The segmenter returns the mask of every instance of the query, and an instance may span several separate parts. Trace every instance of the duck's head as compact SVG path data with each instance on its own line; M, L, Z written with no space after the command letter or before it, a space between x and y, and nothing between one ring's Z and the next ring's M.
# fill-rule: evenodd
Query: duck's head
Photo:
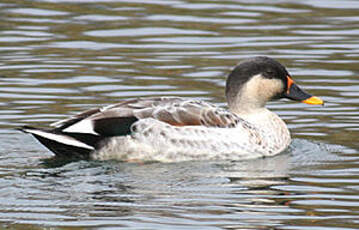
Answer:
M239 63L229 75L226 84L226 95L230 110L234 112L239 113L258 108L264 107L267 101L274 99L286 98L297 101L309 104L318 104L322 105L323 101L317 97L311 95L298 87L284 66L277 61L268 57L261 56L245 60Z

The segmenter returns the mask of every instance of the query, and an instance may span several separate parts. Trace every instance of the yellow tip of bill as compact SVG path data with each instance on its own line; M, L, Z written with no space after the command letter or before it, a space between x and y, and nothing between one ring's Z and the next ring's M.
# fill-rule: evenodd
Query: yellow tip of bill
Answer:
M324 104L323 99L322 101L319 97L313 96L307 99L302 101L303 103L315 105L322 105Z

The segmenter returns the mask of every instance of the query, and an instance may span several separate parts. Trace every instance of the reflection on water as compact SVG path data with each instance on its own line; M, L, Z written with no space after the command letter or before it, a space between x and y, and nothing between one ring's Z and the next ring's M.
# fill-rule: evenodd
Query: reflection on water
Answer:
M358 210L358 149L359 57L357 1L330 2L321 0L268 2L264 1L208 1L196 2L183 0L169 1L103 1L99 0L73 1L46 1L3 0L0 4L0 123L0 203L0 222L15 229L44 229L50 227L86 229L90 227L105 229L124 227L134 229L191 229L195 227L209 229L358 229ZM176 95L201 99L224 105L223 89L225 76L240 59L255 55L266 55L276 58L286 65L298 83L313 94L321 96L327 103L325 107L313 107L291 102L273 102L268 106L284 118L291 130L294 141L286 153L273 158L241 162L184 162L176 164L133 164L113 162L60 162L43 159L53 156L30 137L12 130L19 125L30 124L41 126L70 114L100 105L112 103L124 98L155 95Z

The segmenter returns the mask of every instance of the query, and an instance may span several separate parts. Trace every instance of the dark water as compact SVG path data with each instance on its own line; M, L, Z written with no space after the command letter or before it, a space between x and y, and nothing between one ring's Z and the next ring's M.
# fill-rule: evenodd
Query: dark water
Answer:
M20 229L145 229L359 229L359 109L359 1L341 1L308 0L304 1L220 1L150 0L146 1L76 0L40 0L36 1L14 0L1 0L0 5L0 147L0 223L3 228ZM325 108L284 101L270 103L269 107L283 117L291 130L294 141L287 152L272 158L240 162L185 162L173 164L140 164L86 161L70 162L57 162L50 159L52 155L32 138L13 129L24 124L42 126L73 113L101 105L110 104L124 98L154 95L175 95L201 99L224 105L223 89L225 76L240 59L256 55L268 55L283 62L301 86L326 101Z

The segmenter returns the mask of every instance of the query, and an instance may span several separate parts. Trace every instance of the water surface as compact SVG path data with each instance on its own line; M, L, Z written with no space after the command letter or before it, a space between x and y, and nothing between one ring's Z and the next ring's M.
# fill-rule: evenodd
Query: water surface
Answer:
M311 0L296 2L287 0L277 1L210 1L160 0L142 1L62 0L58 1L42 0L35 1L3 0L0 4L0 141L0 222L3 228L18 229L166 229L359 229L359 128L358 124L359 82L358 2ZM277 157L238 162L185 162L170 164L155 163L145 164L88 161L66 162L51 159L52 155L31 137L18 132L13 129L24 124L43 127L56 120L86 109L116 102L121 99L155 95L162 96L174 95L205 100L225 106L223 87L226 76L232 67L242 59L256 55L266 55L277 59L285 65L299 85L326 101L325 108L286 101L271 102L268 107L279 114L289 126L293 139L290 149Z

